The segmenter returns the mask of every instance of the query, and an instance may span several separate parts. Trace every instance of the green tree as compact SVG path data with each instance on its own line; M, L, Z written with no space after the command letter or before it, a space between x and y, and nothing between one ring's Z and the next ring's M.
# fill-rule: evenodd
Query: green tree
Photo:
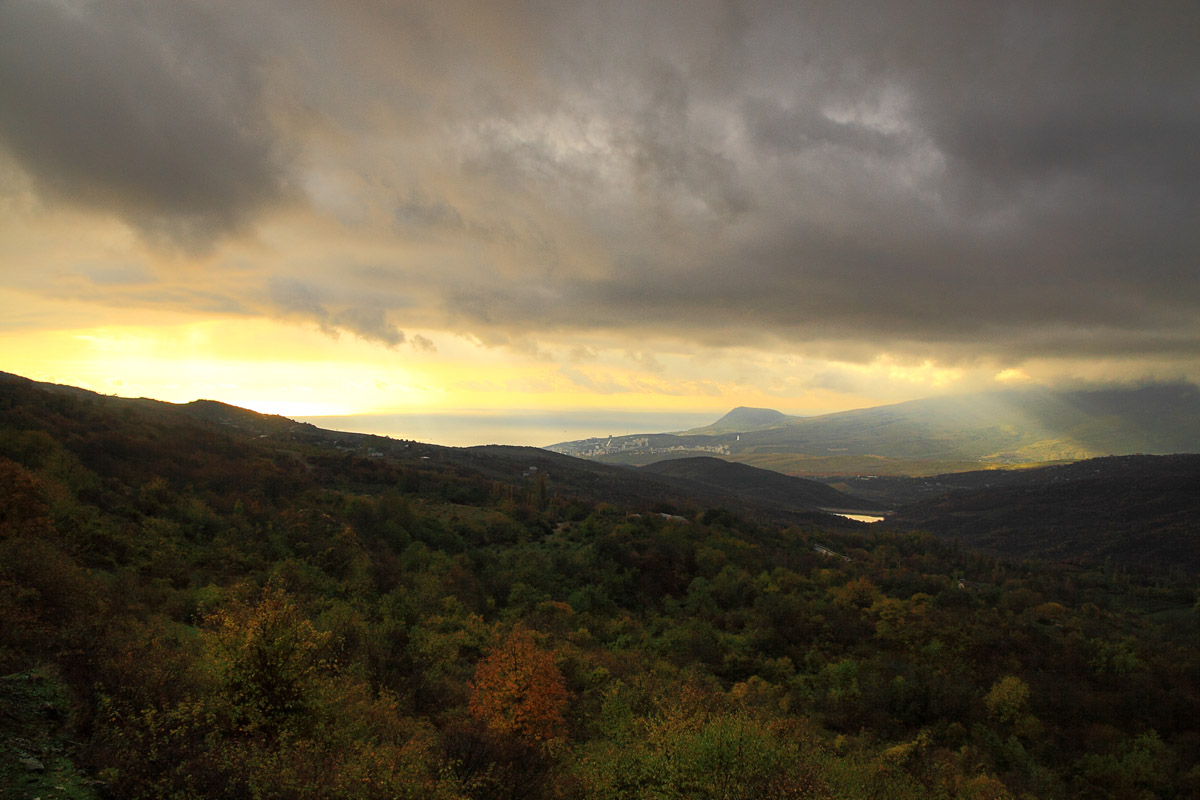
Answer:
M993 685L985 697L984 702L989 714L1001 723L1014 724L1027 713L1030 691L1028 685L1019 678L1010 675L1001 678Z
M330 634L318 632L281 587L268 586L254 605L234 604L218 611L208 620L211 630L209 640L213 662L235 717L245 729L275 731L303 717L309 706L315 682L322 665L320 653Z

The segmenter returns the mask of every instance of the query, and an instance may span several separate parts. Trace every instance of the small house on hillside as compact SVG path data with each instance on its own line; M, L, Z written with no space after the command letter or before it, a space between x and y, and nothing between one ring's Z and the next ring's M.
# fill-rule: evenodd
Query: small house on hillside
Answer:
M842 555L822 545L814 544L812 548L815 551L827 557L838 558L848 563L851 559L847 556Z

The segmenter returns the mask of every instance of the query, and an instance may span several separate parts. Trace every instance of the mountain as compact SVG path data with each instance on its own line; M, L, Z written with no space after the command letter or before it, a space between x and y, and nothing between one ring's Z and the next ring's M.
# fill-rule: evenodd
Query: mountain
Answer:
M884 505L847 494L824 484L709 456L665 460L641 467L640 471L689 480L764 503L800 510L819 508L847 511L872 511L884 509Z
M315 478L375 481L410 480L416 470L462 488L461 492L475 495L492 491L495 485L509 486L519 493L538 487L543 496L557 495L594 503L607 502L645 511L664 509L691 515L718 506L746 518L773 522L843 524L818 509L825 507L867 509L875 506L816 483L829 494L807 501L803 494L788 498L747 490L745 481L739 486L692 480L687 476L645 471L580 459L539 448L497 445L457 448L367 434L334 431L209 400L175 404L153 400L120 398L0 373L0 457L19 459L21 449L39 445L28 434L36 430L69 445L86 465L113 468L123 454L134 453L145 474L124 476L131 481L152 474L169 476L186 472L186 464L212 451L234 460L266 459L301 468ZM242 467L229 466L226 471L233 475Z
M933 484L949 490L902 507L885 523L890 527L926 530L946 539L955 539L968 547L1006 557L1097 563L1108 561L1116 565L1200 571L1200 539L1195 524L1200 515L1200 455L1128 456L1092 459L1068 465L1025 470L941 476Z
M683 432L694 435L708 435L732 432L736 433L769 428L778 428L792 423L802 418L785 415L772 409L745 407L736 407L711 425Z
M795 475L933 475L977 469L1072 461L1107 455L1200 452L1200 388L1190 383L1176 383L1124 388L1061 391L1043 388L928 399L811 417L791 417L758 409L735 409L712 426L678 434L646 434L560 443L548 449L604 462L642 465L659 460L707 454Z

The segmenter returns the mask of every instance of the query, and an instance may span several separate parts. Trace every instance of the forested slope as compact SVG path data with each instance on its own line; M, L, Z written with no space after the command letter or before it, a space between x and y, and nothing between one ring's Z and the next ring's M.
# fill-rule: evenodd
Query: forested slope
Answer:
M916 533L903 535L760 523L715 505L666 516L573 495L522 473L507 479L421 453L415 443L330 442L303 426L268 433L189 415L177 407L47 390L7 381L0 388L0 783L2 797L523 798L841 798L1194 797L1200 789L1200 677L1194 585L1182 581L996 561Z
M884 509L879 503L845 493L822 483L712 457L699 456L661 461L639 468L643 473L687 479L707 486L714 490L726 491L754 498L763 504L788 508L816 508L849 509L864 511Z

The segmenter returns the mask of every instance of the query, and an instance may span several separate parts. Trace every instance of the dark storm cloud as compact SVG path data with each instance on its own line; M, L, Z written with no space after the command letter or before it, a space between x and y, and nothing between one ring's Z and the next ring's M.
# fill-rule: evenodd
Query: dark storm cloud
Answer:
M1200 343L1200 87L1200 10L1191 2L1132 8L1123 3L919 3L740 3L739 25L723 28L722 6L619 6L588 30L592 47L560 46L547 70L556 76L559 99L579 115L607 120L617 130L598 162L625 167L629 178L616 202L581 209L606 239L609 268L604 276L558 276L552 304L539 286L477 286L453 296L451 307L485 324L626 327L679 332L714 342L764 335L794 340L855 339L935 353L947 347L971 347L1009 356L1135 352L1174 352ZM577 44L574 17L546 35ZM547 157L538 163L543 171L569 162ZM603 187L605 172L598 167L592 181Z
M144 3L127 0L63 3L11 0L0 5L0 141L18 159L49 198L114 212L147 233L192 247L205 247L215 236L238 229L256 209L279 198L283 184L261 102L253 51L226 31L213 5Z
M277 238L273 264L259 276L266 312L302 318L392 345L404 340L390 320L402 312L413 327L454 328L490 343L579 330L662 335L709 344L754 343L813 349L833 342L863 354L906 350L921 357L1179 354L1200 349L1200 10L1194 0L1133 4L1104 0L1047 2L663 0L659 2L348 2L78 3L11 0L0 8L0 138L46 193L114 210L147 232L184 230L210 238L251 224L292 187L304 186L314 214L338 218L321 258ZM343 269L335 251L369 240L375 249L359 261L389 265L371 274Z

